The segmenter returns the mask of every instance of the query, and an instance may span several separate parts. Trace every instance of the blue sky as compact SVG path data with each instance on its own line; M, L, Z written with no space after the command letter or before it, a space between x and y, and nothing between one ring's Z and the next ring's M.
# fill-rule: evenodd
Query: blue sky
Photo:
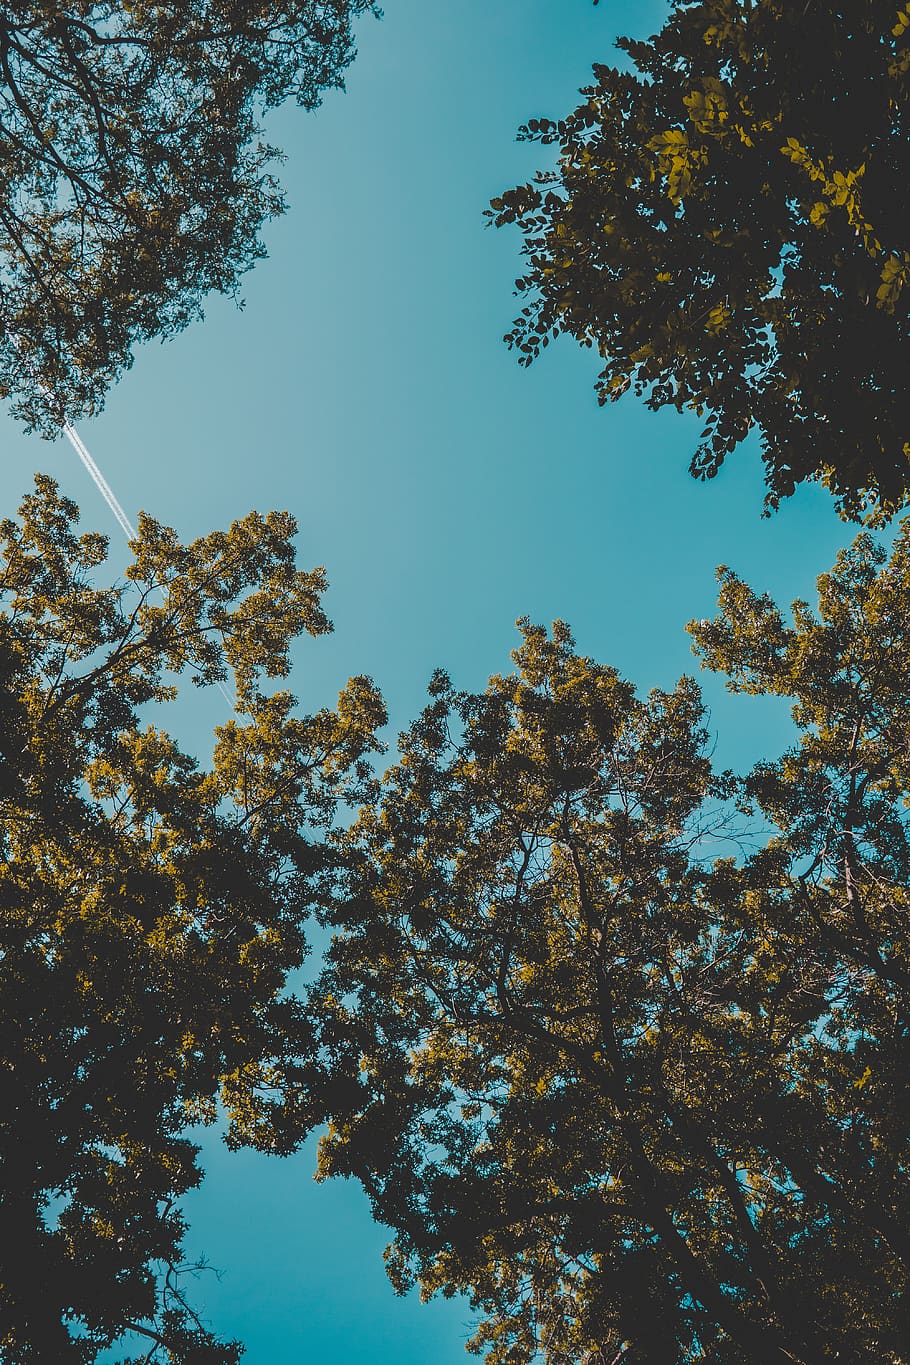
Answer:
M269 256L245 282L246 310L210 300L206 319L166 346L149 345L83 435L131 517L142 507L191 538L254 508L289 507L299 519L301 562L327 566L335 636L301 646L292 683L307 710L331 700L350 673L372 673L388 699L395 732L418 710L431 669L445 665L460 685L481 688L490 673L507 667L516 616L570 621L583 651L622 670L642 686L667 685L695 666L682 625L713 610L715 565L725 563L784 600L811 595L813 579L851 537L822 490L804 489L771 520L761 520L762 476L754 449L739 450L715 482L697 485L685 472L698 427L672 414L648 414L633 397L600 411L593 394L594 360L565 340L524 371L500 341L516 310L511 283L520 270L517 236L484 228L482 213L490 197L532 172L541 152L514 142L515 128L529 117L566 112L595 60L610 61L614 35L652 32L665 6L649 0L463 0L458 4L389 0L383 22L364 21L346 94L332 95L315 116L283 109L268 130L289 156L282 173L291 210L267 232ZM381 1267L383 1237L354 1188L313 1185L311 1150L287 1162L227 1151L206 1141L207 1181L188 1203L191 1251L205 1253L222 1277L204 1276L196 1292L215 1328L246 1340L248 1365L286 1365L329 1357L374 1365L461 1362L471 1314L464 1305L395 1300ZM38 467L53 474L82 507L85 521L116 536L118 530L66 444L43 445L0 417L5 448L1 479L4 515L14 508ZM785 709L778 703L728 698L710 678L705 681L720 764L744 765L786 736ZM217 692L195 698L183 721L200 752L225 709Z

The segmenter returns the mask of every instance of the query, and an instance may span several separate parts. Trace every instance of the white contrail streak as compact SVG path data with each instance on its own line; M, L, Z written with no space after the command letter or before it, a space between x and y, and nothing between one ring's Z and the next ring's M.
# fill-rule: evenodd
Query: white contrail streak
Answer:
M69 421L63 419L63 431L95 485L129 541L136 539L137 532L117 497L108 483L79 434ZM235 703L220 680L215 684L233 712ZM18 335L12 332L8 334L17 352L21 354L23 346ZM39 383L40 390L46 397L51 398L50 392L44 384Z
M68 420L63 422L63 431L118 523L128 540L135 540L137 532L118 499L77 431ZM217 680L216 685L232 711L234 710L234 701L221 681Z
M116 496L76 430L69 422L65 421L63 427L64 433L107 504L128 540L136 539L137 532Z
M119 502L78 433L68 420L63 418L63 431L128 539L135 539L136 531ZM17 353L21 355L23 349L21 339L17 333L9 332L8 334ZM42 394L50 400L52 396L48 387L38 379L38 386ZM30 368L26 356L26 365Z

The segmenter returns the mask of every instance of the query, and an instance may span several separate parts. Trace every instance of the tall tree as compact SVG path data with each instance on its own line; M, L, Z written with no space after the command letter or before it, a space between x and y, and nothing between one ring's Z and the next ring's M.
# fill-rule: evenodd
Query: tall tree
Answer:
M231 1143L244 1140L249 1106L270 1084L295 1012L284 985L305 954L304 920L333 859L326 836L340 806L363 797L382 703L367 679L352 679L334 710L299 717L288 691L263 691L264 680L287 674L289 644L303 630L316 637L331 628L320 606L323 573L296 570L289 515L253 515L184 547L170 530L143 516L126 583L95 586L106 542L74 529L77 510L42 476L16 521L0 523L0 1202L0 1359L19 1365L87 1365L112 1344L147 1365L231 1365L240 1346L219 1341L195 1318L184 1291L180 1197L201 1179L190 1128L223 1114ZM206 685L229 672L236 683L236 715L218 728L211 765L202 768L148 718L173 696L181 674Z
M260 116L289 97L311 110L328 87L337 86L353 54L352 22L375 5L371 0L91 0L59 5L36 2L6 6L0 20L0 393L29 425L52 435L62 419L97 409L106 390L131 359L136 342L176 332L198 313L208 291L235 292L240 276L264 253L259 233L265 220L283 210L282 196L270 170L277 152L261 141Z
M693 473L709 478L752 429L759 430L771 507L807 478L826 483L846 516L891 512L905 502L910 486L910 404L904 377L910 355L910 245L907 234L910 175L910 11L896 0L860 0L846 6L769 0L675 0L663 29L648 41L619 40L632 69L598 65L580 106L563 120L532 119L521 135L557 149L556 167L493 201L493 219L521 227L528 270L517 283L528 302L506 338L526 364L560 331L599 351L604 364L597 384L600 402L616 399L632 386L654 408L669 405L706 415L706 426L692 462Z
M377 800L340 839L348 848L347 894L334 904L328 964L314 987L282 1108L261 1107L264 1136L330 1122L320 1150L320 1174L358 1177L394 1238L387 1261L396 1286L468 1296L482 1319L471 1347L495 1365L685 1365L805 1365L910 1361L910 1080L910 716L910 524L889 559L864 537L820 581L819 615L797 602L789 625L772 602L724 571L719 618L690 627L705 664L725 672L734 690L792 697L799 740L779 761L762 764L743 782L711 774L701 698L692 680L642 699L612 670L577 655L566 627L525 627L516 670L477 695L456 692L441 674Z

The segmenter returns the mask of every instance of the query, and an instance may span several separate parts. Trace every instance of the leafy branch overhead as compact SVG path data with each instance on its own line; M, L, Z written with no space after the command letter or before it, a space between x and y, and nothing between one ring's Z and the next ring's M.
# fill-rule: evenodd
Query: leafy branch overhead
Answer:
M567 333L601 354L598 396L605 403L634 388L655 408L693 409L706 420L691 471L709 478L753 429L759 433L771 508L808 478L828 485L845 517L887 515L906 501L910 487L910 398L905 380L910 356L910 137L910 12L887 0L837 6L781 0L678 0L660 32L646 42L620 40L632 70L597 65L581 106L562 120L532 119L521 135L557 149L557 166L493 201L492 219L521 228L528 265L517 286L528 302L506 338L528 364L555 334Z
M91 0L77 5L23 4L5 8L0 18L0 392L29 426L53 435L61 420L98 409L109 386L131 362L136 343L155 336L169 336L198 314L208 291L235 292L239 278L264 253L259 229L284 207L272 170L278 153L260 140L261 114L289 98L312 110L325 90L338 85L353 54L352 23L359 14L376 9L371 0L178 0L163 4L139 0Z
M386 1257L395 1286L469 1297L480 1323L470 1347L494 1365L806 1365L910 1361L910 1170L908 1164L910 1013L910 525L905 525L890 558L865 535L820 579L818 612L796 602L790 624L772 601L723 570L719 616L691 625L697 653L738 691L793 699L794 746L741 780L711 772L702 699L692 679L642 698L614 671L578 654L567 629L524 626L514 670L477 695L456 691L441 673L375 800L337 840L347 847L347 891L328 910L333 942L303 1018L298 1059L285 1073L283 1099L261 1109L263 1132L330 1126L320 1145L320 1174L358 1177L394 1239Z
M320 604L324 575L295 568L292 517L253 515L184 547L171 530L143 516L127 583L97 586L106 547L103 537L75 532L76 508L43 476L15 520L0 523L0 1015L3 1039L0 1085L0 1358L26 1365L90 1365L111 1345L150 1365L232 1365L240 1347L219 1341L197 1320L187 1299L179 1198L202 1178L189 1129L222 1113L232 1141L240 1141L285 1049L293 1006L283 997L287 977L304 959L306 923L336 860L327 836L340 811L369 795L376 728L385 720L381 700L367 678L352 679L335 709L300 716L289 692L265 690L265 680L287 674L289 646L300 632L319 637L330 628ZM238 689L235 715L218 728L210 767L202 767L154 722L183 674L203 684L229 675Z

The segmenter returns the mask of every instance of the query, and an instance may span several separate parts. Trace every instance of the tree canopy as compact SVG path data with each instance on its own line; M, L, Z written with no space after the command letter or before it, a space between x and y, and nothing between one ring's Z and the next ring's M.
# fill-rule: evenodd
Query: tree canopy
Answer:
M320 1148L320 1174L358 1177L394 1237L387 1263L395 1286L468 1296L481 1321L471 1347L495 1365L696 1365L906 1364L910 1339L910 1148L910 732L906 682L910 665L910 524L905 524L891 557L863 535L819 581L819 611L796 602L791 619L725 569L717 619L690 625L698 654L737 691L791 697L798 735L789 751L741 779L712 772L703 704L694 680L642 697L614 671L576 653L568 628L524 626L515 672L470 695L437 675L426 710L402 738L400 760L352 829L337 836L347 855L346 892L327 912L334 935L324 970L312 989L282 1103L260 1109L264 1135L330 1123Z
M563 119L531 119L520 135L557 149L557 165L493 201L492 219L520 226L528 268L517 283L528 302L506 338L527 364L560 332L600 353L599 400L607 403L633 387L653 408L693 409L707 420L691 468L709 478L752 429L759 431L771 507L807 478L826 483L846 516L889 513L906 501L910 484L910 406L905 378L910 352L910 245L907 234L910 175L910 11L894 0L837 5L769 0L676 0L662 29L648 41L619 40L631 69L598 64L580 106Z
M141 340L173 333L199 313L206 292L234 292L240 276L264 253L259 232L265 220L283 210L281 194L271 171L277 152L260 140L259 116L289 97L313 109L326 89L338 85L352 54L352 21L373 6L372 0L89 0L63 5L36 2L5 7L0 26L0 393L29 425L53 435L62 420L95 410Z
M320 606L324 575L295 568L293 519L285 514L253 515L184 547L168 528L143 515L126 582L96 586L106 541L75 530L76 509L42 476L15 520L0 522L0 1030L0 1359L22 1365L88 1365L113 1343L130 1361L176 1365L232 1365L241 1348L218 1340L195 1317L186 1295L179 1199L200 1180L191 1128L221 1116L229 1142L243 1142L261 1090L269 1091L295 1011L284 984L306 953L304 925L334 858L327 836L340 808L364 798L382 703L368 679L352 679L335 709L299 716L287 690L263 691L265 680L287 674L289 645L301 631L317 636L331 628ZM217 728L211 764L202 767L150 718L173 696L181 674L205 685L231 672L236 688L236 714Z

